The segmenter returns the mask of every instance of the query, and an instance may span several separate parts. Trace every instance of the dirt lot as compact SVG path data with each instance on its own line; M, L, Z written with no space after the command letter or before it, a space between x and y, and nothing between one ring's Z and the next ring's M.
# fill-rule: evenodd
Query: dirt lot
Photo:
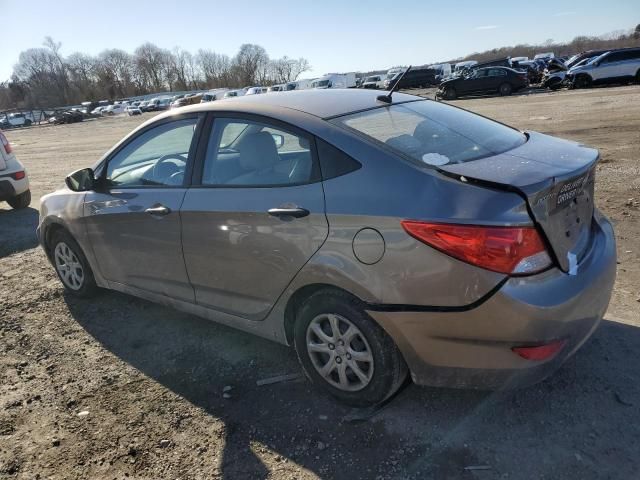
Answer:
M408 387L383 410L365 421L350 422L350 411L319 394L302 381L256 386L256 380L280 374L299 372L294 353L286 348L200 319L119 294L106 292L93 302L67 298L34 237L39 197L60 185L66 172L92 164L105 150L140 122L140 118L111 118L77 124L11 131L7 134L31 175L35 208L17 212L0 203L0 478L77 478L196 478L256 479L365 478L549 478L637 478L640 467L640 220L640 86L460 101L454 103L514 125L577 140L599 148L603 155L597 178L597 203L615 222L620 263L615 293L606 319L591 341L552 378L534 387L512 392L484 392ZM223 397L224 386L232 386L229 399Z

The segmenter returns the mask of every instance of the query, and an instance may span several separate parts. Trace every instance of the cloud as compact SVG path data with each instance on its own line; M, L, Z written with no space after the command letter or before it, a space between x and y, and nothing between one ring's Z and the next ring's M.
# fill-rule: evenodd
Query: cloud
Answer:
M485 25L483 26L478 26L474 28L477 30L490 30L499 28L499 25Z
M575 15L578 12L572 11L565 11L563 12L558 12L552 15L555 17L558 17Z

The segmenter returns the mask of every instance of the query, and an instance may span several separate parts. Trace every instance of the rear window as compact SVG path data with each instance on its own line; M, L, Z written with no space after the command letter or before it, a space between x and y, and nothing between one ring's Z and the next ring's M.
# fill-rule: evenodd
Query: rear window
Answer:
M336 118L333 122L347 127L383 144L422 165L443 165L453 163L462 163L505 152L521 145L526 141L526 136L517 130L466 111L433 101L415 101L356 113Z

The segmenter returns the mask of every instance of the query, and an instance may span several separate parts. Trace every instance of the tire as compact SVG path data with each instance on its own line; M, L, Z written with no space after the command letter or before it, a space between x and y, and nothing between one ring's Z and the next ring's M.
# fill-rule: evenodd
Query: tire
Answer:
M314 385L320 387L340 401L346 404L359 407L371 406L381 403L395 393L407 376L407 367L402 356L394 342L379 325L365 313L363 303L346 293L327 289L318 291L305 300L298 310L294 330L294 342L298 358L306 375ZM324 366L328 369L324 375L319 372ZM350 338L341 337L350 330ZM362 360L355 360L356 355Z
M446 100L454 100L457 98L457 94L455 88L453 87L446 87L443 93L443 98Z
M7 200L7 203L14 209L23 209L29 206L31 202L31 193L29 189L21 194L15 196Z
M32 121L30 120L25 120L25 124L23 124L27 127L31 126L32 125Z
M639 69L636 73L635 78L635 82L636 84L640 84L640 71Z
M591 78L587 75L580 75L575 78L574 83L574 87L579 89L582 88L590 88L592 83L592 82Z
M54 232L50 244L50 257L58 276L64 287L66 292L81 298L88 298L94 296L97 291L97 287L95 281L91 268L81 248L69 233L66 230L60 229ZM81 275L77 274L81 270Z
M509 96L512 94L513 88L511 84L506 82L502 84L499 87L498 91L501 96Z

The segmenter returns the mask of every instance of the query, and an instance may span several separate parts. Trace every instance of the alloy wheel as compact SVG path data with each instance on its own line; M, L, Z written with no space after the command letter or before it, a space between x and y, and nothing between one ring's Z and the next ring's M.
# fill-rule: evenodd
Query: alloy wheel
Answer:
M73 290L78 290L82 287L85 277L83 267L79 260L77 255L73 251L65 242L59 242L54 249L54 258L56 269L64 284L69 288Z
M374 358L370 346L361 330L353 323L343 316L335 314L321 314L314 318L307 327L306 340L308 354L314 367L323 379L333 386L344 391L358 391L366 387L371 381L374 371Z

